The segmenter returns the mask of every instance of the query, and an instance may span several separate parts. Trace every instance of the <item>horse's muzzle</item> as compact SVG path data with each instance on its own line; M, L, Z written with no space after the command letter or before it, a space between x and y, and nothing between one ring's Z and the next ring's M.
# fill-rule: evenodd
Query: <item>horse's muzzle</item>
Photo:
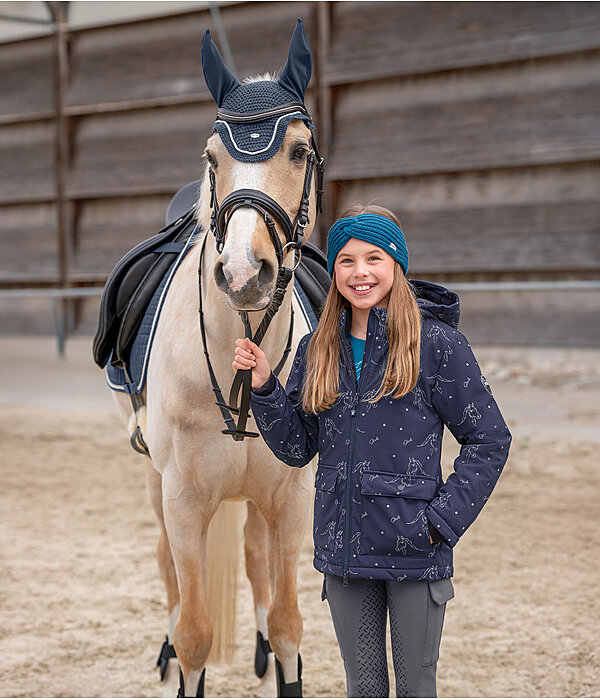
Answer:
M217 287L227 295L230 306L236 310L254 311L264 309L270 303L274 290L276 276L274 267L269 261L261 260L258 272L248 279L239 289L232 289L233 276L220 260L215 266L214 274Z

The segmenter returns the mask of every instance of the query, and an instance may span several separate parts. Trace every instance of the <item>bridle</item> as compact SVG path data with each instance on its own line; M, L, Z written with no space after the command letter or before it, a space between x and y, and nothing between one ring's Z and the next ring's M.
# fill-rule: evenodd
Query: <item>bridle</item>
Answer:
M309 205L311 182L314 173L316 196L316 216L322 211L324 164L313 135L311 135L301 199L298 211L293 222L279 203L263 192L252 189L241 189L231 192L220 205L217 200L215 174L209 166L211 220L210 229L215 237L217 252L221 253L225 242L228 226L234 212L243 207L254 208L263 217L277 256L278 268L274 293L256 332L253 337L247 311L238 311L244 324L246 336L259 345L282 302L289 282L300 261L305 229L309 223ZM198 271L199 287L199 315L204 352L213 389L226 426L222 433L231 435L236 442L248 437L259 437L258 433L246 431L251 387L251 370L237 370L230 391L229 402L225 403L210 361L206 340L202 302L201 273L203 256L208 235L204 235ZM217 119L229 123L254 123L277 117L298 113L311 117L302 103L290 103L277 108L252 114L240 114L221 109L217 111ZM276 376L281 371L291 350L293 331L294 313L292 308L287 343L281 359L273 371ZM297 253L297 260L292 268L286 268L283 263L288 248L295 249ZM287 242L281 245L275 222L279 224ZM239 415L237 426L231 414ZM238 396L242 390L241 400L238 406Z

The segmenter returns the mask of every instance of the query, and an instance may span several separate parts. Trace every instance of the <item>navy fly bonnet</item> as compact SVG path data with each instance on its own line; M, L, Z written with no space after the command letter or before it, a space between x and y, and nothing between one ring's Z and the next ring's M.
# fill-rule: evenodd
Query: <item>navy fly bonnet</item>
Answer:
M294 119L303 120L311 131L315 128L304 104L304 95L311 76L312 62L310 50L301 19L298 19L290 44L287 61L277 81L264 80L241 84L224 63L210 35L209 29L205 32L202 43L202 64L206 83L219 108L213 130L217 132L232 158L244 162L255 162L267 160L273 157L282 145L288 125Z

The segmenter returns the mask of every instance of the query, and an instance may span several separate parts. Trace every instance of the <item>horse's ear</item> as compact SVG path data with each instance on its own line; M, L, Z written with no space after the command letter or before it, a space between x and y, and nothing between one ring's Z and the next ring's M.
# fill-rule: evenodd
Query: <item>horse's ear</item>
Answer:
M201 49L202 67L206 83L218 107L221 107L223 101L226 95L240 84L237 79L226 66L217 48L212 40L209 29L207 29L203 36Z
M312 61L310 47L303 26L302 20L299 18L296 25L290 44L287 61L278 79L279 84L291 92L297 97L299 102L304 102L304 95L310 79L312 71Z

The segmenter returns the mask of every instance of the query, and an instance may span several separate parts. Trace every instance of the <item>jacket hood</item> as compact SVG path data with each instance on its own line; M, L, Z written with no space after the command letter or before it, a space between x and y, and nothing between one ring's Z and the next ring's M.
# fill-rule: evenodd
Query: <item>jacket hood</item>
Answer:
M428 281L410 279L408 280L415 290L418 305L424 318L440 321L455 329L459 328L460 304L458 295L442 286ZM351 308L350 305L341 309L340 320L340 332L349 334L351 322ZM373 307L371 310L382 324L379 330L380 335L385 335L383 330L388 309L384 307Z
M427 281L415 280L408 280L415 290L418 304L425 318L430 318L439 320L445 323L451 327L457 329L459 324L460 308L460 304L458 295L442 286Z

